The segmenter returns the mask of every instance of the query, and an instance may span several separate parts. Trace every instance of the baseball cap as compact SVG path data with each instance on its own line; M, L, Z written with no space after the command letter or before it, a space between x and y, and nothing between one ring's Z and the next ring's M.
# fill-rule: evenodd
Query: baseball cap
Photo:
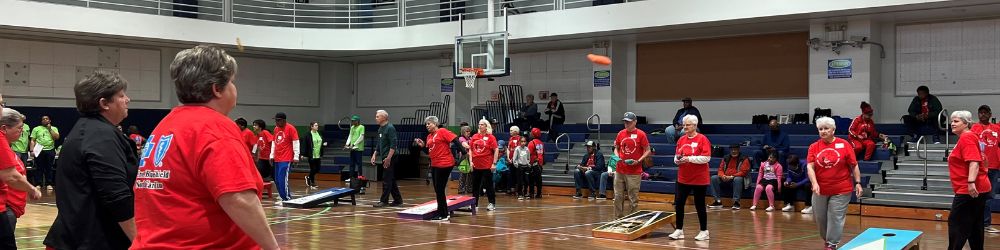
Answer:
M592 147L595 146L596 143L594 141L590 140L591 141L587 141L585 145L588 147Z
M279 112L275 115L274 119L287 119L287 115L283 112Z
M360 117L358 115L354 115L351 117L351 121L360 121Z
M636 120L637 119L636 115L632 112L627 112L623 115L625 116L621 119L624 121L628 121L631 122Z
M692 102L692 99L690 97L686 97L682 99L682 102Z

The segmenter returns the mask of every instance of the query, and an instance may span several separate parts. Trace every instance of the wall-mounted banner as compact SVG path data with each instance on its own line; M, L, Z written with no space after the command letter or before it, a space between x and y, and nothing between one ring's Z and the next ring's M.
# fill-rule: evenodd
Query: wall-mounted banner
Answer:
M594 87L607 87L611 85L611 71L609 70L596 70L598 71L594 71Z
M441 81L441 92L445 93L446 92L453 92L454 88L454 79L450 78L442 78Z
M852 59L835 59L831 60L828 60L828 79L851 78L852 76Z

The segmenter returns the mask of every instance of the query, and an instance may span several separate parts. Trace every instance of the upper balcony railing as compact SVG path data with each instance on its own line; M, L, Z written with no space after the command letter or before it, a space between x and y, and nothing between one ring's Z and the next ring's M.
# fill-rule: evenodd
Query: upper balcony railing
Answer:
M444 22L458 21L461 14L464 19L481 19L487 16L488 2L484 0L29 0L34 1L139 13L255 25L306 28L324 28L347 29L397 27ZM496 16L501 16L504 10L511 15L630 2L636 0L495 0Z

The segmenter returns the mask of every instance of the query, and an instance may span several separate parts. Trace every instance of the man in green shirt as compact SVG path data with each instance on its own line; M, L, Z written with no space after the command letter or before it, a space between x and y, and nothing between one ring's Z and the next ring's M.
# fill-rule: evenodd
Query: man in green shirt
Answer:
M352 178L363 175L361 171L362 163L362 154L364 150L364 138L365 128L361 125L360 118L357 114L351 117L351 124L350 133L344 147L345 149L350 151L349 177L348 182Z
M48 186L50 190L54 185L54 181L55 141L60 139L59 131L56 127L51 125L51 120L49 116L42 116L41 125L36 127L31 131L29 149L33 152L37 144L42 148L41 152L35 156L36 178L35 183L41 188Z
M394 156L397 142L397 133L393 125L389 123L389 116L387 112L379 109L376 113L376 120L379 125L377 144L375 151L371 159L371 164L375 165L379 162L384 169L382 178L383 186L383 190L379 203L375 204L374 207L383 207L388 206L397 207L402 205L402 198L398 186L394 177L395 160ZM393 203L388 203L389 194L393 196Z

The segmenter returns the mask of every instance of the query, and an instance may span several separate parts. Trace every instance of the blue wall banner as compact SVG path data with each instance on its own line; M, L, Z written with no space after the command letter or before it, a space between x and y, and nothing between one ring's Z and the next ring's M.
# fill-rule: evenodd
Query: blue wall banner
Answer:
M611 71L609 70L597 70L599 71L594 71L594 87L607 87L611 85Z
M828 79L851 78L852 76L852 59L835 59L831 60L828 60Z

